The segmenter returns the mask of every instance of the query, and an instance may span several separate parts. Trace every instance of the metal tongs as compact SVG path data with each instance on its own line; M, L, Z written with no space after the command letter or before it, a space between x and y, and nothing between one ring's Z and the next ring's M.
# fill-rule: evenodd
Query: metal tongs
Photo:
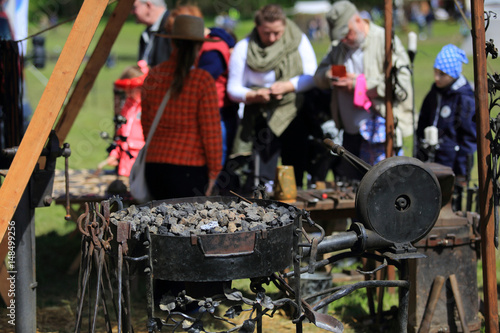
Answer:
M350 152L342 146L334 143L331 139L324 139L324 144L330 149L332 153L343 158L348 162L360 172L364 174L371 169L372 166Z

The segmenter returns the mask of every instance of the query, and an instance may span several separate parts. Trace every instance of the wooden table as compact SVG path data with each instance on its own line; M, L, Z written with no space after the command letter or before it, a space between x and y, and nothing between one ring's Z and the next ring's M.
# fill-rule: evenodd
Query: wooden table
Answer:
M114 195L119 195L125 201L131 202L132 200L129 191L129 184L128 177L120 176L107 172L102 171L97 175L94 170L84 169L81 170L69 169L69 194L70 204L68 208L71 220L76 221L79 216L84 212L84 202L99 202L108 199ZM56 204L67 206L66 199L66 183L64 170L56 170L55 173L52 196Z
M289 203L300 209L304 209L310 212L311 219L323 227L327 235L335 231L345 231L348 225L348 219L356 217L355 202L355 193L353 187L338 187L331 183L330 186L320 190L298 190L296 201Z

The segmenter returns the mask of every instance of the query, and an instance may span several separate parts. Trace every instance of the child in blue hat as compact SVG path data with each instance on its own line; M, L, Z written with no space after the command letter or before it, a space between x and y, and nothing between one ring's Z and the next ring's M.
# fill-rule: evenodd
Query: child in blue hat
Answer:
M473 163L473 156L477 148L476 137L476 125L473 120L475 109L474 91L468 81L462 74L462 63L468 64L468 60L464 51L454 45L451 44L444 46L436 58L434 65L434 82L422 105L416 133L419 145L417 157L422 160L429 160L452 168L456 178L455 191L461 192L466 185ZM460 202L457 202L456 209L460 208Z

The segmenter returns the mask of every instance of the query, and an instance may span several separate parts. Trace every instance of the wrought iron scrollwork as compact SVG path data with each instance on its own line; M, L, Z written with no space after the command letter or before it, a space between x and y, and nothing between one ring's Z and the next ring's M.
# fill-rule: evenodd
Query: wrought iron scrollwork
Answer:
M496 73L492 74L488 73L487 76L489 100L490 128L490 133L488 137L490 141L492 177L493 187L494 213L495 230L494 241L495 246L498 250L498 228L500 216L499 215L500 195L499 170L500 142L500 137L499 133L500 129L500 114L495 114L495 107L500 106L500 97L496 97L497 92L500 90L500 74ZM494 42L491 38L486 44L486 58L490 53L492 59L496 59L498 55L498 51L494 44ZM485 13L486 29L488 26L491 15L497 15L491 12Z

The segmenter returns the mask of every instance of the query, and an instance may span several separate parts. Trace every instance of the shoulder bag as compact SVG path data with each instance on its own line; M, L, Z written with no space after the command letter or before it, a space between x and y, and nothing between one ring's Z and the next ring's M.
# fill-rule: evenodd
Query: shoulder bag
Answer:
M141 150L140 150L132 167L129 178L130 188L130 192L135 201L139 203L144 203L152 200L152 197L147 186L145 173L147 149L157 127L170 96L170 88L165 95L157 111L156 115L152 124L145 144Z

